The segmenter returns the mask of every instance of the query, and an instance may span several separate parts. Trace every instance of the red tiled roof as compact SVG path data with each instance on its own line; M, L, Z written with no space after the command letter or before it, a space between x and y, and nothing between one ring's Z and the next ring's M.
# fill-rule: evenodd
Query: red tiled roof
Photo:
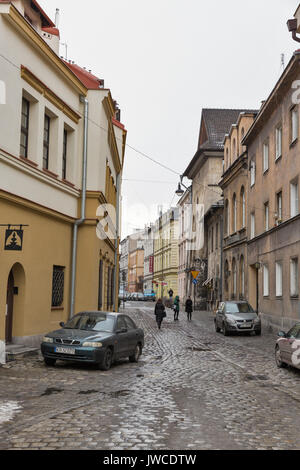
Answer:
M101 83L103 83L103 81L86 70L80 67L76 64L73 64L66 61L63 62L73 71L73 72L81 81L88 89L93 89L95 90L100 88Z

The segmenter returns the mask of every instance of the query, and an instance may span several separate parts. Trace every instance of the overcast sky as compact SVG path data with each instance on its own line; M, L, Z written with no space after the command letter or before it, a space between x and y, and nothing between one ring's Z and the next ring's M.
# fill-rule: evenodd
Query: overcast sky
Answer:
M201 113L203 107L257 109L271 91L281 73L280 62L284 52L286 65L298 45L292 39L286 25L287 19L292 18L300 0L151 0L87 0L83 2L66 0L40 0L41 5L53 20L56 8L60 8L61 16L60 20L61 42L68 44L68 57L105 80L105 86L110 88L122 111L121 119L128 131L128 145L182 174L196 152ZM153 163L140 154L128 147L126 151L126 161L123 178L123 237L156 218L158 205L175 205L178 199L173 195L179 180L175 174ZM65 48L61 46L61 55L65 55Z

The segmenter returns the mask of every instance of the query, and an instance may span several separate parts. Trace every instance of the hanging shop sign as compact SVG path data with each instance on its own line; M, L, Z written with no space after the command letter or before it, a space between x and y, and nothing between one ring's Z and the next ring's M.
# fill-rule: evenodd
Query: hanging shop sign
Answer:
M7 251L22 251L23 247L23 238L24 232L23 227L28 227L28 225L13 225L9 224L7 225L0 225L3 227L7 227L6 231L5 232L5 239L4 250Z

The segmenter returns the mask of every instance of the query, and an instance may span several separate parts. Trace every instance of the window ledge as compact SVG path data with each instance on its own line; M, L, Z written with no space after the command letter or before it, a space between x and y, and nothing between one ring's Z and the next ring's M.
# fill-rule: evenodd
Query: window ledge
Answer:
M281 159L282 161L282 155L279 156L275 158L275 163L278 163Z
M33 167L37 168L38 166L38 164L25 157L21 156L19 157L21 161Z
M51 310L54 311L63 311L64 309L64 307L60 306L62 307L51 307Z
M58 177L58 175L54 173L47 169L43 168L43 172L44 172L48 175L57 179Z
M290 146L290 149L294 147L297 143L298 141L298 136L292 143L291 141L289 148Z

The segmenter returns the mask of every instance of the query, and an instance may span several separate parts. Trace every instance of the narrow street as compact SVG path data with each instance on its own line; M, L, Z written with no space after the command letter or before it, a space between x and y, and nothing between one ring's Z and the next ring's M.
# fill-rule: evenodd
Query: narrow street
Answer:
M174 324L172 311L168 309L168 316L161 331L157 330L153 312L153 303L127 303L125 310L145 331L145 347L143 356L138 364L132 364L127 361L115 364L109 372L102 372L93 367L86 367L59 362L55 368L46 368L40 356L25 357L0 368L0 449L79 449L112 450L149 449L153 450L234 449L295 449L300 447L299 427L300 372L292 369L278 370L273 359L275 335L264 331L262 337L236 336L224 337L214 331L212 314L203 312L196 312L191 323L187 322L185 313L181 312L179 322Z

